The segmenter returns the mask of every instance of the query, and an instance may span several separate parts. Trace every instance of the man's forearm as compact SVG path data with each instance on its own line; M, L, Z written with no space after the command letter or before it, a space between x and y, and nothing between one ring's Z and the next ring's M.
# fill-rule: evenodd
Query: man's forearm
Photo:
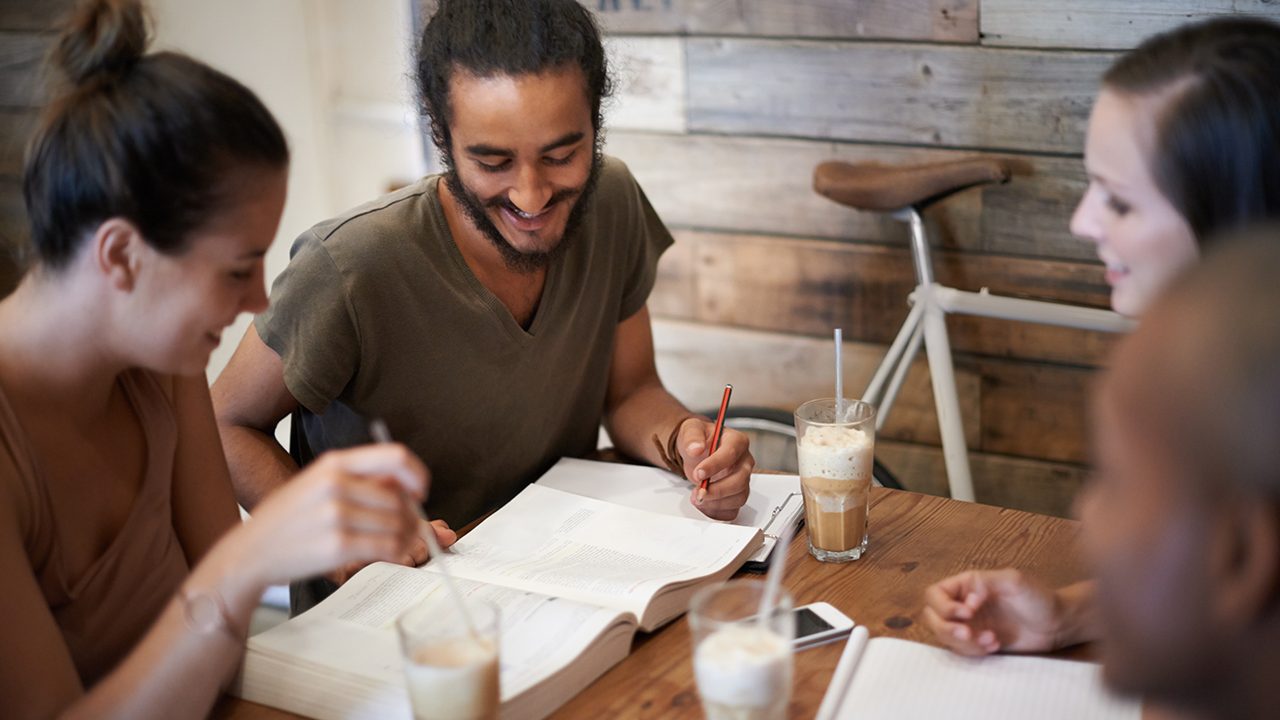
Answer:
M237 501L241 506L250 511L263 499L297 473L298 467L291 457L271 435L256 429L233 425L222 425L220 429L223 447L230 471Z
M616 448L626 455L644 460L659 467L667 466L658 447L665 447L671 435L682 420L695 415L676 399L658 382L653 382L636 389L606 412L605 425Z

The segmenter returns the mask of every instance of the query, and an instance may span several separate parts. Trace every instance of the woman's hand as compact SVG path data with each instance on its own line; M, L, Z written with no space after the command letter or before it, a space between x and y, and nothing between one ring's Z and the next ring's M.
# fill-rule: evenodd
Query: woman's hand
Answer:
M960 654L976 656L1000 652L1044 652L1062 646L1068 611L1058 594L1015 569L967 571L929 586L925 593L924 621L940 643Z
M404 445L380 444L326 453L258 505L243 529L246 562L254 566L265 585L282 583L335 570L363 566L374 561L397 561L412 556L414 548L423 544L419 517L413 505L424 499L429 475L425 466ZM445 528L437 536L453 534Z

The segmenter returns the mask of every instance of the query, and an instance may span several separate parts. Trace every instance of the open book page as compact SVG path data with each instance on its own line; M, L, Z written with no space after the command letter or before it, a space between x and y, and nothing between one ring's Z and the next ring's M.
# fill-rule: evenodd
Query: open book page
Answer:
M689 497L693 487L688 481L668 471L653 467L567 458L563 458L536 482L540 485L647 511L715 522L709 519L690 503ZM764 544L748 561L765 562L787 522L796 525L803 514L803 502L798 475L756 473L751 476L751 492L748 500L731 524L760 528L764 534Z
M1019 720L1026 718L1077 720L1140 720L1140 704L1116 698L1101 684L1101 667L1095 664L1026 656L999 655L982 658L966 658L933 646L891 638L877 638L870 640L836 716L841 719L948 718L982 720Z
M619 609L643 619L647 605L665 587L706 578L736 564L738 557L761 542L757 529L649 513L532 484L450 548L449 567L457 576Z
M314 609L248 640L250 649L261 654L319 664L336 671L394 687L405 699L401 660L394 620L407 609L426 603L439 603L442 607L451 602L441 578L433 573L383 562L367 567ZM486 600L499 606L501 630L499 658L503 700L516 696L572 663L595 639L620 623L634 627L634 619L616 611L523 591L458 580L459 589L468 597Z

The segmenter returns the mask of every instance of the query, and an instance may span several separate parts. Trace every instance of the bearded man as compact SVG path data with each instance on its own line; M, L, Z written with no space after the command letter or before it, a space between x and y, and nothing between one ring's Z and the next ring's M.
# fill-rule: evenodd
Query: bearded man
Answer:
M594 450L602 421L616 447L627 455L669 468L691 480L690 499L710 518L731 519L746 500L753 461L745 436L727 429L718 450L708 453L713 423L690 412L666 391L656 374L647 298L655 280L657 259L673 240L624 164L602 155L601 105L611 89L599 32L589 12L573 0L443 0L421 36L417 60L417 90L446 171L312 227L294 242L290 264L273 285L270 310L257 317L213 389L216 413L239 501L250 509L318 452L368 441L369 420L383 419L394 437L421 456L433 472L426 512L444 522L436 531L444 543L454 539L446 525L459 526L506 502L563 456L582 456ZM294 413L294 457L273 440L277 422ZM295 612L313 603L295 590ZM403 562L425 560L421 544ZM705 495L695 485L705 477L711 481ZM341 583L353 568L328 579Z

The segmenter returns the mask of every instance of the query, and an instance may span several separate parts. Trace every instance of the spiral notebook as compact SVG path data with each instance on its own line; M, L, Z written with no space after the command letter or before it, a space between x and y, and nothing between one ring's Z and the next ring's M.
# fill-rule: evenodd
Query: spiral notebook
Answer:
M669 472L655 467L563 458L538 480L537 484L580 495L652 512L711 521L689 502L691 486L688 481ZM751 491L748 501L732 524L760 528L764 536L764 544L742 567L749 572L764 572L772 550L784 528L789 525L795 529L803 518L803 502L798 475L756 473L751 476Z

